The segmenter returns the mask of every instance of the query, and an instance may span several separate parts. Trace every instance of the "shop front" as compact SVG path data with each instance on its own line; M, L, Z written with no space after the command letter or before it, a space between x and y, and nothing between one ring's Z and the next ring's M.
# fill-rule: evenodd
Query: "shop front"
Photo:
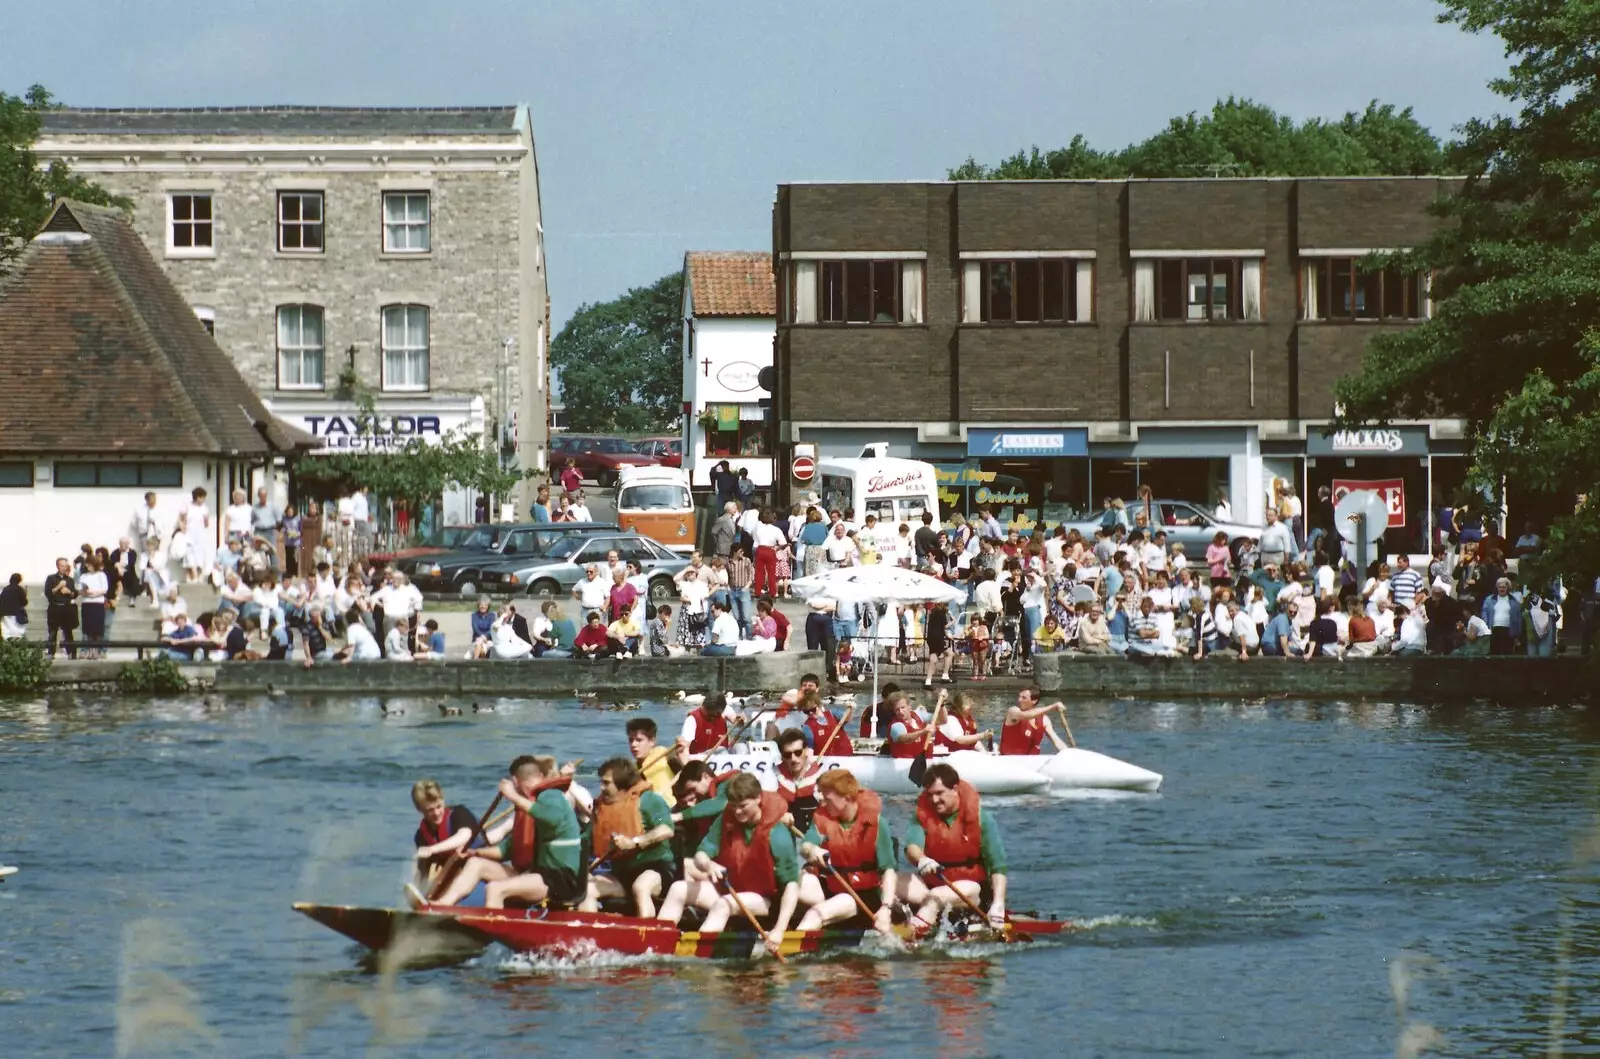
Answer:
M1435 481L1428 426L1401 426L1344 430L1327 433L1314 426L1309 428L1305 443L1304 492L1309 510L1322 487L1329 487L1335 503L1350 491L1369 490L1381 496L1388 507L1389 521L1382 546L1385 553L1427 554L1435 522L1433 498L1451 491L1458 461L1440 458L1440 481ZM1274 474L1271 482L1283 476Z
M1002 526L1030 532L1042 519L1052 524L1063 520L1051 512L1062 509L1061 497L1077 496L1088 471L1088 440L1086 428L969 428L965 460L935 462L939 478L941 511L973 515L988 506Z

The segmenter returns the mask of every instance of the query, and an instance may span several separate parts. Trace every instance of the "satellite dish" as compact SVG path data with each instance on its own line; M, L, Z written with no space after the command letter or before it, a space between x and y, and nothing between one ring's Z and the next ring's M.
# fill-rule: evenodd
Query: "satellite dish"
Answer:
M1360 524L1355 516L1365 516L1366 544L1375 544L1381 540L1388 526L1389 514L1387 502L1377 493L1370 490L1355 490L1346 494L1335 507L1335 521L1338 532L1344 540L1353 544L1359 544L1358 531Z

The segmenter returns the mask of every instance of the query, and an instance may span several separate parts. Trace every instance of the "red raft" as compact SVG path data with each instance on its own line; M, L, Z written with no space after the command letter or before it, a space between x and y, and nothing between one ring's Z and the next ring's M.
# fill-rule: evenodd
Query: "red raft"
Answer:
M568 954L601 951L632 955L656 955L716 959L748 958L760 939L750 930L730 930L714 933L682 930L668 923L602 912L593 913L535 908L498 910L428 906L416 911L298 904L295 910L369 948L380 951L404 949L408 957L434 959L469 958L493 942L519 952ZM978 925L941 932L939 944L1017 944L1060 934L1072 927L1071 922L1017 915L998 934ZM871 931L847 926L814 931L787 931L780 949L784 956L860 948ZM907 928L896 927L896 933L903 941L918 941Z

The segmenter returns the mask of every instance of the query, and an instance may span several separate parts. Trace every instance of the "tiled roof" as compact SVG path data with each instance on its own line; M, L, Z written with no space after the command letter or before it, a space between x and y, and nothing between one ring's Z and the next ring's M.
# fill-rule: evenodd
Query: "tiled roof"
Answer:
M713 252L690 252L686 254L685 265L692 296L693 316L776 316L776 290L770 252L717 251Z
M41 117L44 134L267 135L331 136L412 134L427 135L510 133L516 126L518 106L418 108L382 107L264 106L193 108L65 108L45 111Z
M0 285L0 451L15 453L111 453L216 455L255 458L317 446L315 439L274 419L225 352L212 339L120 211L63 200Z

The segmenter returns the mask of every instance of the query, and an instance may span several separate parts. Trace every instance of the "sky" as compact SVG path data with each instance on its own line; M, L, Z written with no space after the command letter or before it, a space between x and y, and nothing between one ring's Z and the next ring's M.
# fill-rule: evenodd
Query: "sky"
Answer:
M1407 107L1438 134L1502 108L1485 85L1507 67L1500 41L1437 24L1434 0L1212 0L1200 5L1170 0L673 0L669 2L502 0L89 0L63 25L33 2L0 0L0 90L15 94L39 82L68 104L94 106L530 104L539 163L554 323L557 328L584 302L604 301L679 269L685 250L770 249L774 188L789 181L935 180L970 155L990 163L1020 148L1061 146L1081 132L1097 147L1114 148L1148 137L1175 115L1208 110L1220 96L1246 96L1296 118L1340 116L1375 99Z

